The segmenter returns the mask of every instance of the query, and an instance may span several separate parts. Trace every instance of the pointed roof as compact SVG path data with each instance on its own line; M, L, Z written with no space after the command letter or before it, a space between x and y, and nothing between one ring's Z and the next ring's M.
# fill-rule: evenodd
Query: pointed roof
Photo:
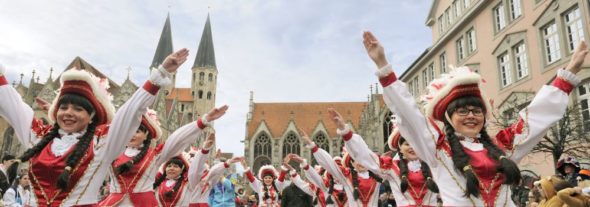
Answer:
M113 94L117 91L119 90L120 86L115 82L108 77L99 70L87 62L83 59L81 57L77 56L66 68L64 72L71 69L75 68L79 69L83 69L91 73L100 78L105 78L109 80L109 84L110 88L109 87L108 91ZM56 83L59 87L60 83L59 82L61 77L61 73L55 80Z
M216 63L214 50L212 34L209 13L207 18L197 53L193 68L200 67L208 67L206 66L212 67L216 69Z
M154 57L150 66L153 67L158 67L165 59L169 54L173 53L173 47L171 29L170 22L170 18L169 14L168 14L160 37Z

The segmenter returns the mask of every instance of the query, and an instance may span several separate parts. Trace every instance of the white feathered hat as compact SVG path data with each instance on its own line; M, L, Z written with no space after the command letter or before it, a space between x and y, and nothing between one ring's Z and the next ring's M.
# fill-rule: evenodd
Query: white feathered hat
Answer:
M275 168L271 165L264 165L260 167L258 174L258 177L261 181L266 175L270 175L274 178L276 178L278 177L278 173Z
M144 114L142 116L141 124L145 126L150 134L152 135L152 139L157 139L161 138L162 132L159 121L158 122L157 112L153 110L148 108L147 112Z

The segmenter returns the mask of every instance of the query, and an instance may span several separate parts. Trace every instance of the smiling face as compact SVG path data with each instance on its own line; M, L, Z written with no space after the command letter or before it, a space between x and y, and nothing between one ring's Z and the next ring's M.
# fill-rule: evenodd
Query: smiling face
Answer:
M401 138L400 143L400 151L405 159L412 161L413 160L417 160L418 158L413 149L409 144L409 143L404 140L406 139Z
M61 129L67 133L71 133L80 132L86 129L93 117L91 115L95 110L87 99L81 96L73 94L64 94L59 100L57 104L56 119L58 125Z
M147 130L141 125L136 131L132 138L129 142L127 146L136 148L138 147L146 140L147 136Z
M471 96L472 97L465 97L459 98L450 103L447 108L447 114L449 114L451 119L450 121L452 124L456 132L471 138L477 137L483 128L485 121L485 111L483 107L483 104L480 98Z
M265 175L263 178L263 182L265 186L268 186L272 185L274 179L273 176L269 175Z
M179 176L182 171L182 167L175 163L169 163L166 167L166 178L169 179L175 179Z

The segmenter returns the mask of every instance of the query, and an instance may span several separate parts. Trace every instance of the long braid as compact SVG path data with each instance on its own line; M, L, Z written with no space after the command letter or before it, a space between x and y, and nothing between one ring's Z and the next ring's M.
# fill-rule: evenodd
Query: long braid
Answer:
M164 173L160 175L160 176L156 178L155 182L153 184L153 189L154 189L158 188L160 184L164 181L167 175L165 170L164 169Z
M275 183L273 179L272 185L272 189L273 187L278 197L278 200L281 200L282 198L282 197L278 188L277 188Z
M352 159L349 159L347 164L346 162L346 164L349 168L351 175L352 182L354 190L353 191L354 200L358 200L360 196L359 187L358 174L352 164Z
M468 198L471 194L475 197L479 197L480 193L479 188L479 181L476 176L473 170L469 164L470 156L466 154L461 143L460 143L459 139L455 134L455 130L445 119L445 134L451 148L452 158L455 168L465 176L466 180L466 188L464 196Z
M376 182L381 183L382 183L383 179L374 173L372 171L368 170L369 177L373 178Z
M70 176L72 171L80 161L87 151L93 138L94 138L95 130L97 125L97 121L95 120L88 125L86 133L82 136L76 145L72 153L68 155L66 162L66 166L63 172L58 176L57 185L59 188L63 190L67 188L70 180Z
M400 172L400 179L401 177L400 188L401 192L404 193L406 192L409 186L408 173L408 169L407 164L405 161L405 159L402 153L398 153L398 155L400 159L398 163L398 165Z
M332 194L334 190L334 181L332 177L328 175L329 185L328 190L326 203L329 204L334 204L334 202L332 198Z
M435 193L439 193L439 189L437 184L433 181L431 172L429 167L424 161L420 160L421 164L421 169L423 176L425 180L426 186L430 191Z
M142 147L140 152L135 156L134 156L132 160L126 162L116 167L116 170L117 174L121 174L126 172L131 169L134 165L138 163L144 158L147 153L149 148L150 148L151 142L152 139L150 134L147 134L146 138L143 142L143 147Z
M169 191L164 194L167 197L172 197L174 193L179 191L181 185L182 185L184 178L184 174L185 173L181 172L180 176L176 181L175 185L172 190Z
M488 156L499 162L497 167L497 171L503 173L505 178L504 184L515 185L519 185L521 178L520 170L515 162L505 157L505 153L498 146L493 143L491 139L487 133L487 131L484 126L481 133L480 141L483 145L488 151Z
M318 202L320 195L320 188L318 187L316 187L315 194L315 198L314 198L312 203L313 203L314 206L318 204Z
M59 136L59 126L56 122L48 133L36 144L32 147L25 151L18 159L19 159L23 162L27 161L35 155L39 153L42 149L44 149L46 145L54 139L54 138ZM7 173L10 183L14 182L18 173L19 162L15 162L7 169Z

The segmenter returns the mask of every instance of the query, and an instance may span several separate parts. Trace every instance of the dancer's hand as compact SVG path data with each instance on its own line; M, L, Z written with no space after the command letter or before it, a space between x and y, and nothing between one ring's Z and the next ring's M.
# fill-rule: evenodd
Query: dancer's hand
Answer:
M346 129L346 125L344 121L342 116L333 108L329 108L328 111L329 115L332 120L336 125L339 130L344 130Z
M235 157L227 161L230 165L235 163L240 162L245 159L243 158L245 157L241 156L239 157Z
M305 132L303 129L299 128L300 137L305 145L311 144L313 142Z
M208 112L206 117L205 117L208 122L211 122L218 119L223 116L226 112L228 108L228 105L224 105L218 108L216 108L210 109L212 110Z
M219 160L221 156L221 150L218 148L216 151L215 157L214 158L215 160Z
M39 97L37 97L36 96L35 101L37 105L41 110L46 112L49 111L50 105L50 103L49 103L43 99Z
M162 65L169 73L173 73L176 72L180 65L181 65L186 61L189 54L189 50L185 48L183 48L178 51L167 56Z
M568 65L567 64L566 70L567 70L575 74L577 74L581 69L581 67L584 62L585 58L589 51L588 50L587 43L586 45L585 41L580 41L575 50Z
M203 148L206 149L212 149L210 148L214 145L215 141L215 133L210 133L212 134L209 134L207 138L203 144Z
M380 43L377 39L371 32L367 31L366 30L363 34L363 43L367 52L367 53L377 66L379 68L381 68L387 65L388 63L384 53L384 49Z
M295 154L289 154L291 155L290 159L298 163L302 163L304 160L303 158Z
M248 166L247 162L245 158L244 158L240 160L240 163L244 169L248 168Z

